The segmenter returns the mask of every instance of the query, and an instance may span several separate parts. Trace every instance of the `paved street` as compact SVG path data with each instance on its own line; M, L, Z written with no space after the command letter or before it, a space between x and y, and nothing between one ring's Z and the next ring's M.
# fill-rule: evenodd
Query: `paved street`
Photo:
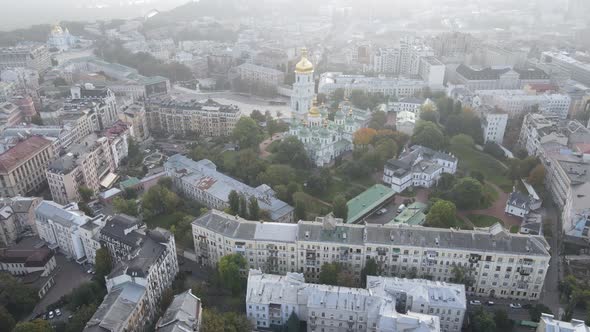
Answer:
M551 200L545 200L544 204L543 213L544 219L550 220L552 238L549 244L551 247L551 254L550 265L545 279L545 283L541 297L541 302L548 306L552 310L554 314L561 314L562 310L559 301L559 292L558 287L560 279L561 281L563 271L560 265L562 260L560 250L561 228L561 220L557 208Z
M491 299L494 302L494 305L487 305L485 304L490 298L474 297L469 296L467 300L468 300L468 305L467 309L469 313L479 309L481 306L484 310L493 314L497 310L501 309L506 311L510 319L517 321L524 320L530 320L530 316L528 310L524 308L516 309L510 308L509 303L518 303L524 305L528 303L534 305L534 303L532 302L511 300L507 299ZM481 301L482 305L470 305L469 302L471 300L477 300Z

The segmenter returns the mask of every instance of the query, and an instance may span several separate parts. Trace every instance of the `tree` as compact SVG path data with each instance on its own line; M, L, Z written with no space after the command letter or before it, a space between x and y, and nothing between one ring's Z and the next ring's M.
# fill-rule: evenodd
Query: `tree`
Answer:
M39 126L43 125L43 122L41 116L39 114L35 114L31 119L31 123Z
M529 314L531 319L531 321L538 322L539 322L541 317L542 313L553 314L550 308L543 304L539 303L530 308L529 310Z
M544 185L546 172L544 166L541 164L539 164L536 166L531 170L527 179L527 182L536 187L541 187Z
M361 271L361 277L362 287L366 287L367 276L377 276L378 274L378 266L376 262L373 258L369 258L368 260L367 258L365 265Z
M4 272L0 272L0 305L2 306L17 320L29 314L33 309L38 300L37 290L29 286L22 283L10 274Z
M78 192L79 190L80 197L83 202L88 203L94 194L94 191L88 187L83 185L79 187Z
M345 222L347 220L348 216L348 208L346 199L343 195L339 194L334 198L333 205L333 211L334 217L338 218L342 218Z
M470 172L470 176L477 180L483 185L485 184L485 176L481 171L475 170Z
M12 331L13 332L53 332L53 329L48 321L40 319L36 319L28 322L22 322L18 323Z
M451 196L456 206L462 209L470 209L477 208L481 203L483 196L483 187L481 183L473 178L470 177L466 177L459 180L453 187L451 191Z
M221 282L222 280L222 285L230 290L233 294L237 294L243 289L244 283L244 278L241 277L243 271L247 265L246 259L242 255L238 254L232 254L224 256L219 260L218 267L218 271Z
M54 86L58 87L59 86L66 86L68 85L67 81L63 78L62 77L58 77L53 80L53 82Z
M240 204L240 208L238 213L240 217L245 218L245 219L248 218L248 204L246 196L242 194L240 194L239 200Z
M293 311L289 317L283 329L283 331L288 332L299 332L300 330L300 321L298 317L294 311Z
M484 152L489 154L497 159L504 159L505 155L504 151L497 143L493 142L486 142L484 146Z
M492 315L488 313L481 308L473 314L473 330L479 332L496 332L496 325Z
M464 134L459 134L454 136L453 136L450 141L451 145L455 146L472 147L474 146L474 141L472 137L468 135Z
M132 216L138 216L138 207L136 199L127 199L127 200L120 197L115 197L113 200L113 205L116 212L126 214Z
M498 309L494 311L494 320L497 330L497 331L508 332L512 331L513 329L514 323L509 317L506 311L502 309Z
M311 162L302 142L295 137L291 136L284 139L276 148L272 157L274 162L281 164L286 164L298 169L307 169L311 166Z
M324 263L321 267L319 278L319 283L327 285L338 285L338 275L341 270L340 264L336 263Z
M260 220L260 209L259 207L257 198L253 196L252 195L249 199L249 208L248 206L249 212L249 219L252 220Z
M442 132L437 125L432 122L428 121L418 121L415 127L411 140L413 145L420 145L431 148L435 150L440 150L444 145L444 136Z
M230 213L233 215L237 215L239 213L240 201L240 197L238 193L234 190L233 190L229 193L228 197Z
M269 185L273 187L277 185L284 184L288 184L291 182L296 181L296 171L290 165L273 164L268 167L265 171L258 175L258 179L259 183L264 183Z
M0 331L12 331L16 323L12 315L8 312L4 306L0 305Z
M439 115L440 114L436 111L432 109L428 110L427 109L423 109L420 113L420 120L433 122L434 123L438 123Z
M161 186L170 190L172 190L173 184L172 178L168 176L166 176L158 179L157 184Z
M455 177L453 174L447 173L443 173L440 178L437 184L437 188L443 191L447 191L451 189L454 185L456 181Z
M456 266L455 265L452 269L453 278L452 276L451 281L454 283L463 284L467 286L471 286L474 282L474 278L470 275L469 275L466 267Z
M383 129L387 123L387 115L385 112L381 111L374 111L372 115L371 119L368 125L370 127L368 128L377 129Z
M72 318L68 320L65 330L67 332L78 332L83 330L86 324L92 317L96 311L97 307L94 303L89 305L82 305L79 309L75 311Z
M378 132L374 129L370 128L361 128L354 133L354 136L353 141L355 145L364 146L366 146L372 142Z
M294 193L293 198L295 205L294 210L295 220L306 220L307 218L307 211L306 213L307 208L305 199L302 197L297 197Z
M98 280L104 280L104 277L108 275L112 269L112 260L109 252L107 248L103 247L97 250L96 249L95 263L96 273Z
M338 88L334 90L331 95L331 100L337 105L342 101L343 101L345 96L345 92L343 88Z
M82 284L74 289L68 294L65 297L66 302L66 306L68 310L73 311L85 304L89 305L92 304L99 305L102 301L106 292L106 290L102 284L96 281L91 281Z
M157 185L150 188L142 197L142 206L144 217L148 218L148 219L154 216L165 213L172 213L181 205L181 201L177 194L166 187L161 185Z
M426 217L426 224L431 227L446 228L450 228L455 226L456 222L456 207L454 203L449 201L441 200L437 200L434 204L430 209Z
M257 150L259 145L263 138L263 136L260 129L254 120L250 118L246 117L241 117L236 124L233 133L233 139L239 144L240 149L251 148Z
M257 122L264 122L266 121L266 117L258 110L253 110L250 115L251 118Z
M207 332L244 332L252 330L252 325L245 315L241 315L234 312L220 313L213 309L204 309L203 312L201 327L200 332Z

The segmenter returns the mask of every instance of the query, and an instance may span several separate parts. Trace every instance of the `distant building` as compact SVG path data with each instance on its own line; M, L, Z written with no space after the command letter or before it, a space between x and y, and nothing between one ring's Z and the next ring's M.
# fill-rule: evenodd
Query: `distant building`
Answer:
M206 102L189 101L185 102L164 98L151 99L147 102L146 107L147 122L150 130L167 134L173 134L186 135L190 133L197 133L203 136L213 137L226 136L231 135L235 126L241 115L239 108L234 105L222 105L209 98Z
M508 120L508 114L499 109L495 108L484 108L477 109L481 111L481 124L483 132L484 143L492 142L497 144L502 145L506 127Z
M21 111L18 106L10 102L0 103L0 130L3 130L4 128L14 126L20 124L23 120Z
M429 105L435 109L436 107L430 99L426 99L414 97L406 97L392 103L393 111L397 113L404 111L411 112L419 116L421 110L424 106Z
M416 312L399 313L396 309L395 297L386 291L375 294L369 290L365 289L312 284L305 283L304 274L294 273L288 273L284 276L265 274L258 270L250 270L248 280L246 299L246 316L259 329L266 329L286 324L291 314L296 314L299 319L307 322L307 331L318 331L330 329L336 327L342 330L346 329L351 331L404 332L432 332L441 331L439 318L433 315L414 313Z
M265 85L274 86L278 86L284 83L284 73L276 69L270 68L265 67L249 63L245 63L237 67L237 71L241 80L253 82L258 82Z
M416 123L418 117L417 113L415 113L408 111L402 111L396 114L396 130L410 136L413 134Z
M472 107L488 106L498 108L507 113L512 118L537 110L542 113L548 116L557 116L562 119L568 118L571 103L571 99L568 95L562 94L529 94L524 90L477 90L473 98L472 103Z
M54 25L50 33L47 43L50 49L54 48L60 51L67 51L76 44L77 38L71 35L67 28L63 29L60 25Z
M14 197L20 195L25 195L40 190L46 181L45 171L47 167L54 155L54 150L51 141L41 137L34 136L25 139L9 149L0 155L0 197Z
M452 155L421 146L416 145L409 148L400 155L399 158L390 160L385 164L383 178L383 182L390 186L397 194L410 187L423 187L430 188L436 184L442 173L454 174L457 169L458 159Z
M279 222L293 222L293 207L282 201L276 198L276 193L268 186L263 184L255 188L249 186L224 174L217 171L216 165L212 162L206 159L201 160L197 162L178 154L170 157L165 163L164 166L166 172L173 180L175 187L189 197L211 208L220 209L224 209L229 206L229 201L228 196L233 189L239 194L243 195L248 199L251 197L257 198L260 209L268 211L272 220Z
M191 293L191 289L190 289L180 294L176 295L164 314L157 322L155 332L199 332L202 319L202 313L201 300Z
M456 68L456 76L459 84L463 85L472 91L479 90L510 89L522 89L526 84L537 83L550 83L549 76L541 70L537 69L524 69L505 67L507 68L495 68L488 67L479 69L462 64Z
M428 86L426 82L422 80L392 77L367 77L363 75L348 75L338 72L328 72L320 75L318 88L318 92L326 95L330 95L338 89L343 89L346 96L349 96L353 90L359 90L369 94L382 93L386 96L393 96L400 98L412 96L422 92Z
M19 237L27 233L30 234L36 234L37 230L35 222L34 211L42 199L37 197L24 197L19 196L15 197L12 197L0 199L0 247L9 247L14 245Z
M64 106L67 109L74 109L87 106L89 102L93 104L95 112L98 117L101 130L108 127L118 120L118 110L115 95L109 88L97 88L88 83L83 86L76 86L71 88L71 99L67 101Z
M142 105L135 103L123 108L119 114L119 119L126 123L130 124L132 129L131 136L137 140L141 141L146 140L149 136L149 131L145 107Z
M542 53L539 61L538 66L547 72L553 75L563 75L581 83L590 86L590 64L577 60L573 55L563 52L546 51Z
M51 67L51 62L50 55L46 46L41 44L36 44L32 43L30 44L25 44L14 47L6 47L0 48L0 70L8 69L12 68L23 67L35 70L42 73Z

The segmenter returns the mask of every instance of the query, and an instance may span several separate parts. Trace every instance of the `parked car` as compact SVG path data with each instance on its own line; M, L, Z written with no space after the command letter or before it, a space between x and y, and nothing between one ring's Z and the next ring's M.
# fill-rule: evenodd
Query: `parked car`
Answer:
M470 302L468 302L472 305L481 305L481 301L477 300L470 300Z
M55 315L58 316L58 317L62 315L61 311L58 307L58 309L55 309Z
M403 204L401 204L398 208L397 213L400 213L407 207Z
M386 213L388 210L385 208L381 208L383 209L378 210L376 214L378 215L382 215Z
M487 300L486 305L490 306L493 306L495 303L492 301L488 301Z
M53 319L54 317L54 312L52 311L50 311L48 317L49 319Z
M512 303L508 306L510 306L510 308L517 309L521 309L522 307L522 305L518 303Z

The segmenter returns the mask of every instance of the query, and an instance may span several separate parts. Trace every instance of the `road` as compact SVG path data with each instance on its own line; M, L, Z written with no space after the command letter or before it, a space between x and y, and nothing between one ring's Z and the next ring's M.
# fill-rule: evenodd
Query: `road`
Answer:
M488 312L493 314L497 310L501 309L506 311L510 319L515 321L526 320L530 320L529 310L524 308L518 309L510 308L509 303L518 303L522 305L529 304L534 305L534 302L518 301L506 299L492 299L495 305L488 305L484 304L490 299L479 297L474 297L468 296L467 299L469 301L474 300L478 300L483 304L479 305L471 305L468 301L467 310L468 312L472 312L481 308Z
M562 312L562 309L559 300L560 296L558 286L562 277L561 256L561 245L560 247L562 231L561 220L557 208L551 200L545 200L544 204L543 213L544 219L550 220L551 231L552 237L549 244L551 247L550 251L551 255L550 263L545 280L545 282L541 296L541 302L551 308L553 313L560 316Z

